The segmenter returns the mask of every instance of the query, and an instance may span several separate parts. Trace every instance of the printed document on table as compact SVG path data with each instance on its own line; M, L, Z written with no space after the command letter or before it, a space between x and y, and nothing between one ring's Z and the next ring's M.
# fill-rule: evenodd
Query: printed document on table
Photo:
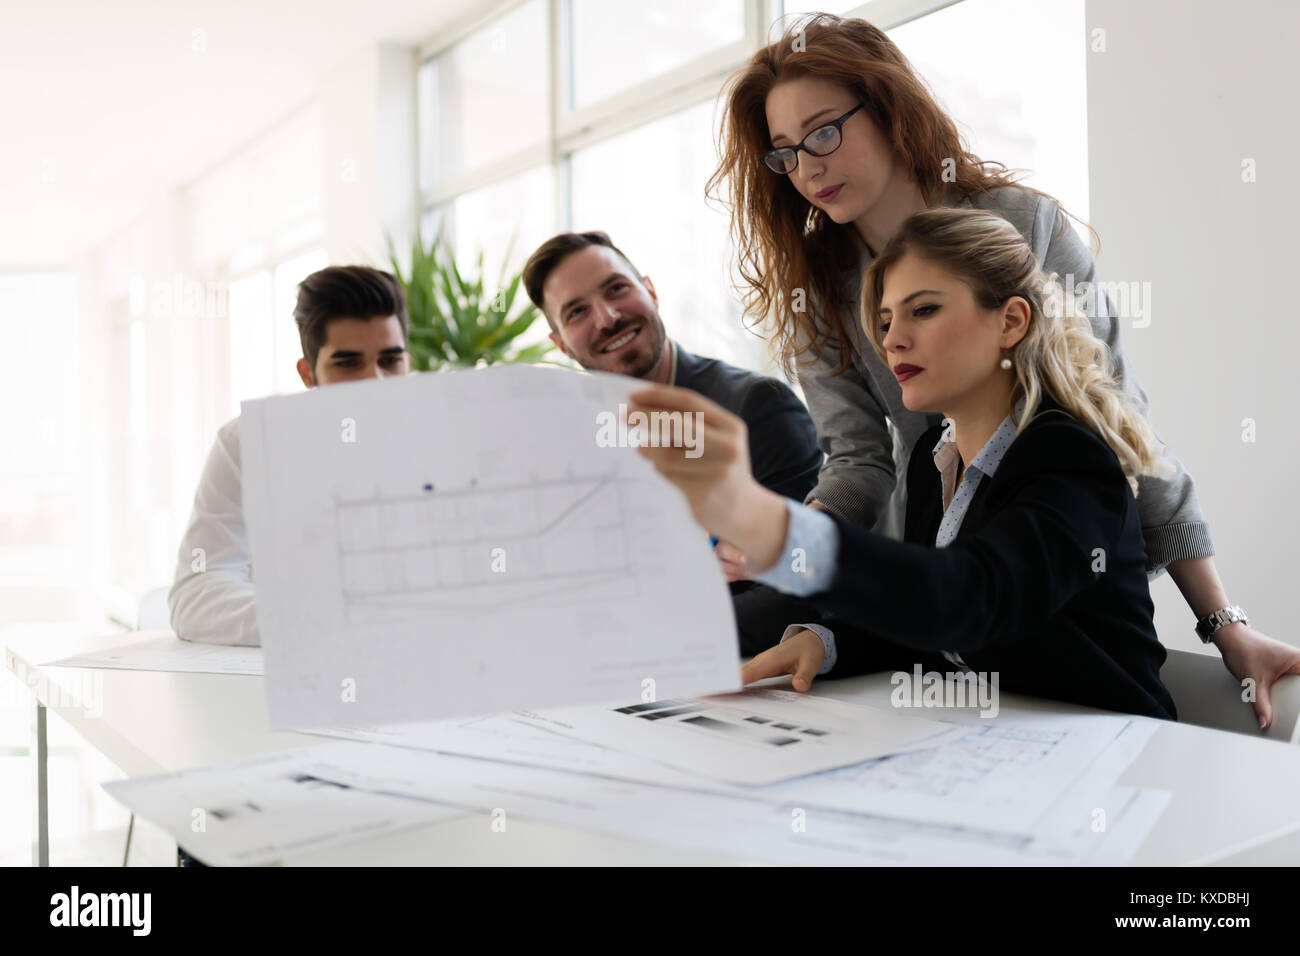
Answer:
M967 733L932 746L756 787L727 783L708 772L688 772L667 765L681 756L670 752L663 761L615 749L626 737L606 746L560 733L574 728L543 715L520 712L459 720L397 725L348 731L311 731L419 750L449 753L684 789L749 795L769 802L1013 834L1069 834L1093 826L1119 778L1158 728L1152 721L1109 715L1030 714L966 722ZM859 704L851 729L871 724L879 710ZM630 711L657 725L655 708ZM817 706L818 698L802 694L796 700ZM671 702L663 702L661 711L679 709Z
M1127 862L1145 839L1169 800L1167 792L1115 787L1106 804L1114 809L1105 831L1068 834L1053 832L1012 834L978 827L799 806L767 799L758 788L741 793L695 791L382 745L371 744L323 762L332 779L355 788L432 800L474 811L606 833L627 839L690 847L731 854L741 859L798 865L1113 865Z
M718 692L739 687L738 645L730 597L718 562L681 496L612 427L637 379L525 365L356 382L244 403L241 426L244 496L268 686L269 711L273 727L349 727L642 697L648 688L661 698Z
M534 726L663 763L704 778L746 785L767 784L905 751L936 747L965 735L969 729L935 720L894 714L887 711L792 691L754 688L735 694L692 699L671 699L620 706L592 706L513 715Z
M656 761L624 753L551 731L528 722L528 714L506 713L449 720L397 724L363 728L310 729L302 732L323 736L378 743L394 747L462 755L482 759L687 789L740 790L719 781L686 772Z
M1083 808L1066 797L1047 819L1036 822L1037 844L1055 856L1060 863L1084 862L1088 865L1111 866L1129 865L1172 800L1171 791L1125 786L1112 786L1103 792L1093 793L1090 807Z
M365 744L344 743L258 756L175 773L110 782L103 788L135 813L159 826L195 857L210 865L257 865L278 861L289 855L329 847L463 816L463 811L432 802L382 794L337 782L351 748L365 748ZM331 759L344 761L331 767Z
M105 650L83 653L49 663L53 666L244 675L256 676L263 673L262 648L252 647L200 644L181 640L169 633Z
M1114 816L1115 783L1159 728L1154 721L1107 715L1024 714L1011 718L961 720L966 731L929 746L761 786L746 786L723 782L710 768L667 777L665 763L682 762L681 752L665 752L662 761L617 750L628 747L629 734L610 739L610 747L574 738L565 746L558 734L575 730L572 723L525 711L462 722L399 726L374 730L363 738L413 748L468 755L679 788L745 795L771 803L997 833L1025 840L1034 837L1040 856L1078 861L1080 852L1097 850L1098 812ZM871 725L882 710L783 691L763 691L766 696L788 695L794 707L828 705L845 708L851 717L850 730ZM1125 818L1131 821L1153 811L1157 817L1165 804L1151 791L1132 796ZM679 710L675 701L627 709L655 726L663 721L653 715ZM1126 846L1123 831L1107 843L1107 853L1131 856L1138 846ZM777 721L788 724L794 715L787 709ZM717 698L732 702L758 693Z
M970 733L938 747L898 755L780 783L763 789L773 799L828 808L1025 833L1069 793L1080 806L1095 807L1157 729L1152 722L1107 715L1030 714L969 721Z

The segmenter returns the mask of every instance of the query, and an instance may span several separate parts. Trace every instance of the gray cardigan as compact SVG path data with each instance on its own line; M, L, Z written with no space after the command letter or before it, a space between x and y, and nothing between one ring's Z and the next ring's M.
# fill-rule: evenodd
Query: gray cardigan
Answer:
M804 501L816 500L840 518L902 538L907 485L894 479L905 468L917 439L942 416L906 410L897 380L867 342L858 317L862 281L873 257L853 231L862 253L859 267L845 278L845 291L852 305L852 315L845 318L852 337L851 364L841 376L833 375L840 361L839 345L831 339L813 364L799 364L799 380L816 425L821 448L827 456L814 487ZM1211 534L1200 510L1192 478L1162 442L1165 459L1175 468L1166 478L1140 477L1138 507L1147 553L1147 572L1156 575L1171 561L1214 554ZM1058 235L1064 216L1051 200L1015 186L956 202L959 207L984 209L997 213L1018 228L1046 272L1073 276L1075 286L1096 281L1096 264L1086 246L1068 223ZM1146 415L1149 403L1120 342L1120 321L1107 295L1094 296L1098 306L1091 318L1095 334L1109 346L1117 377ZM825 325L814 309L813 316L824 332Z

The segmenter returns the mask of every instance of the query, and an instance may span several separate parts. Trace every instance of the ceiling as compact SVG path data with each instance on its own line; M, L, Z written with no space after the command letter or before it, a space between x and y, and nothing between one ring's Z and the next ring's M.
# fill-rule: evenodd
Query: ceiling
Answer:
M493 0L135 0L111 3L67 0L0 1L0 144L0 271L68 267L82 250L121 230L167 190L187 183L311 98L319 76L372 41L418 45L500 4Z

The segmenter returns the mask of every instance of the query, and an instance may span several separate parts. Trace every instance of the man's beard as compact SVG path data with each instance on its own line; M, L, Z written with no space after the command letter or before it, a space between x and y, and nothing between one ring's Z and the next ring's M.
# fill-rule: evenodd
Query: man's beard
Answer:
M666 336L661 323L648 317L641 326L641 334L648 333L651 337L651 348L646 358L639 358L635 352L624 358L619 358L619 364L624 366L611 371L637 378L644 378L655 369L662 357ZM606 344L625 334L630 328L625 328L606 339ZM625 361L636 364L624 365Z

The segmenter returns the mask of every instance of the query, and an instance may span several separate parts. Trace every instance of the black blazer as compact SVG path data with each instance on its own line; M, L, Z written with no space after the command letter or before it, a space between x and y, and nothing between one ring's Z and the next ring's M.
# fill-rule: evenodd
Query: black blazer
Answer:
M836 518L840 539L837 573L831 589L811 598L836 636L837 662L832 675L893 668L910 670L914 662L939 671L955 669L938 651L955 651L976 671L997 671L1001 689L1160 718L1177 719L1174 703L1158 674L1167 654L1156 636L1145 568L1146 554L1136 503L1116 456L1099 436L1048 401L1010 446L993 477L983 477L954 540L946 549L933 547L943 512L941 478L931 456L943 426L932 427L916 444L909 463L905 541L898 542Z

